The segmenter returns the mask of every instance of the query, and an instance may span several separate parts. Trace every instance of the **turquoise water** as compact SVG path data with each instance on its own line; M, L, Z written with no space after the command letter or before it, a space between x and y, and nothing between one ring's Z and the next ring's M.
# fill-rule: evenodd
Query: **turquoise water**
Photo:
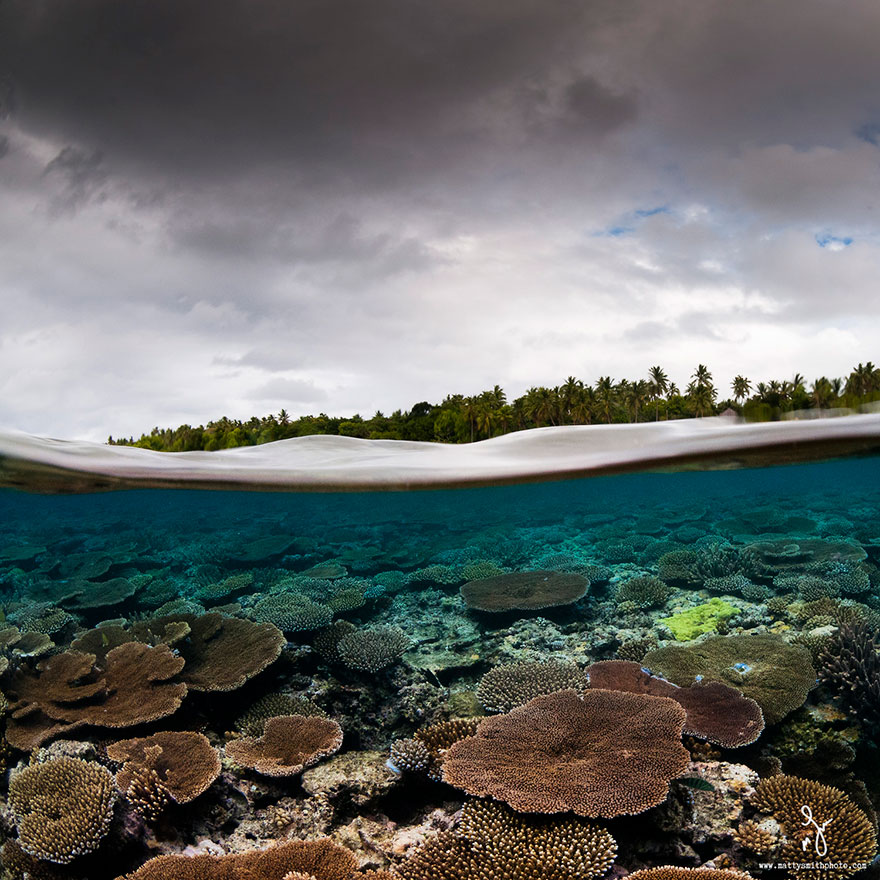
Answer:
M3 689L17 714L7 720L7 766L27 758L27 747L62 749L57 740L74 742L68 751L117 771L104 752L111 741L165 730L200 731L219 752L253 728L243 718L269 694L292 699L339 724L345 737L334 761L351 756L345 774L355 779L320 816L307 810L328 784L313 770L275 778L226 760L224 775L195 800L173 804L158 818L125 823L134 799L120 793L109 861L84 863L91 877L116 876L159 852L177 852L208 839L227 849L286 838L340 834L354 822L366 823L361 845L349 842L362 864L406 872L400 829L424 828L432 809L453 814L464 798L462 791L386 760L392 745L439 721L485 715L484 675L517 661L587 664L620 657L642 663L650 650L696 638L766 634L809 648L819 677L820 654L844 619L866 621L876 632L880 603L880 457L762 469L643 474L482 489L396 493L326 494L141 490L54 497L0 490L0 597L5 619ZM806 705L769 724L757 743L733 751L711 744L699 755L764 773L769 760L821 782L841 784L870 812L880 789L872 775L872 716L811 680ZM177 677L190 691L160 718L110 726L64 712L105 697L68 696L35 712L27 681L49 693L44 667L51 658L77 650L95 655L96 667L68 687L103 675L101 652L135 639L186 661ZM702 833L657 817L667 803L638 816L612 820L624 868L665 863L686 846L698 862L727 851L739 866L758 871L724 833ZM260 623L260 639L228 642L228 666L242 665L241 680L196 684L197 618ZM575 589L550 579L547 595L510 603L500 611L479 610L510 591L510 576L536 571L574 577ZM852 748L834 764L794 760L822 738ZM681 634L689 609L710 605L703 630ZM162 636L151 619L187 621L188 635ZM467 584L487 578L480 601L469 599ZM690 805L701 794L673 788L670 796ZM642 592L627 582L652 578ZM358 782L365 766L377 779ZM639 850L644 835L652 840L650 852Z

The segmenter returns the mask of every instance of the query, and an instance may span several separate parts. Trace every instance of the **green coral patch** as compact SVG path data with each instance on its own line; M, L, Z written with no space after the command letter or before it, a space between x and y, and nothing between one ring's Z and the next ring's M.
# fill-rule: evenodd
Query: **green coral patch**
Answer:
M716 597L703 604L685 610L659 620L663 624L670 630L677 641L689 641L703 634L717 631L719 623L726 622L740 611L734 606Z

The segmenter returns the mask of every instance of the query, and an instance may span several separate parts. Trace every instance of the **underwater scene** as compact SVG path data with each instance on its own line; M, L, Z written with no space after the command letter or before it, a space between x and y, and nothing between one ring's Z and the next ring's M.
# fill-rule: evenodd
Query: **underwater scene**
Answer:
M736 880L744 875L830 880L876 871L880 756L880 456L737 470L625 474L546 483L435 491L327 493L141 489L67 496L0 490L0 653L3 872L7 878L358 880L588 880L636 873L637 880L681 880L683 867L713 868L712 880Z

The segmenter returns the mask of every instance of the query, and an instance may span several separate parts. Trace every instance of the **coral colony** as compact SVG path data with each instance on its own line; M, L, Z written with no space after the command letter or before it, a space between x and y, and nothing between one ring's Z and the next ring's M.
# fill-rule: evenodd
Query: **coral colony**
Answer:
M880 719L880 462L866 459L728 473L643 474L551 484L392 495L321 495L153 490L67 497L0 492L0 649L5 807L0 828L4 877L20 880L587 880L630 873L633 880L733 880L786 875L799 880L844 880L868 867L877 853L880 764L874 744Z

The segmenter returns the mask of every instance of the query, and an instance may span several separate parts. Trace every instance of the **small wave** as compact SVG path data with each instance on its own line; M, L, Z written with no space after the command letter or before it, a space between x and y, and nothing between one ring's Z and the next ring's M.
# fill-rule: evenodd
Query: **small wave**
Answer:
M725 417L636 424L550 427L518 432L470 444L455 445L391 440L367 440L338 436L306 436L263 445L210 452L169 453L79 441L49 439L0 430L0 487L47 493L77 493L135 488L197 488L303 492L392 491L514 484L643 471L713 470L776 465L880 452L880 412L843 418L747 424Z

